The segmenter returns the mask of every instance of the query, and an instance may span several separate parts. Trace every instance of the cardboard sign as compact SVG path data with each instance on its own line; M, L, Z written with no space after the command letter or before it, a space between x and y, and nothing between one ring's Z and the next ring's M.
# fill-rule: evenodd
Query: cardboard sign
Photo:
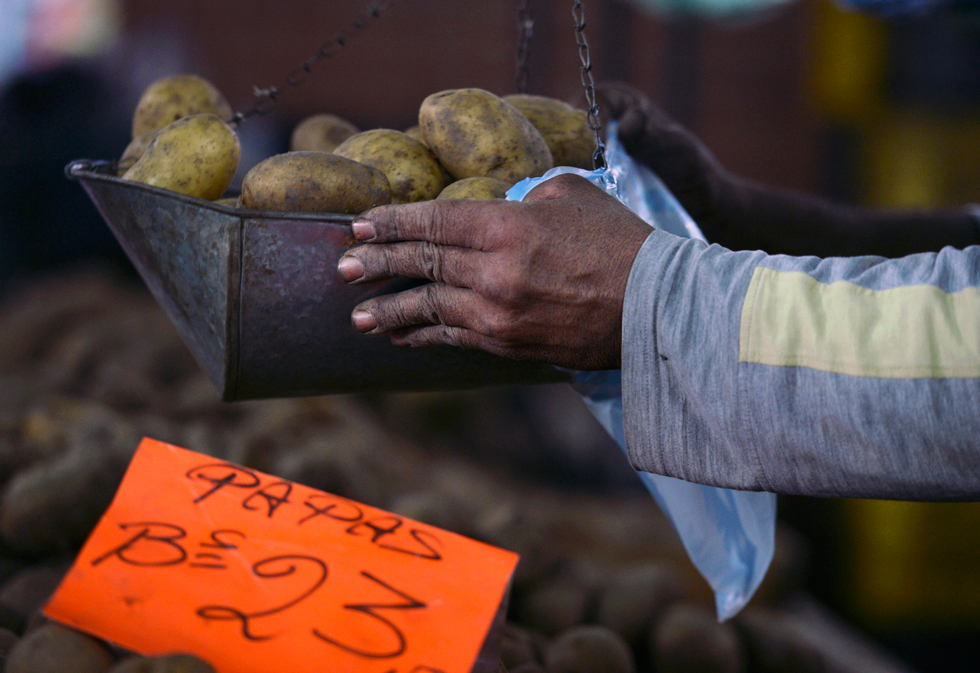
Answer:
M191 653L206 659L221 673L341 672L416 673L469 673L503 601L518 555L368 506L157 441L144 438L111 505L84 546L69 573L44 610L49 617L142 654Z

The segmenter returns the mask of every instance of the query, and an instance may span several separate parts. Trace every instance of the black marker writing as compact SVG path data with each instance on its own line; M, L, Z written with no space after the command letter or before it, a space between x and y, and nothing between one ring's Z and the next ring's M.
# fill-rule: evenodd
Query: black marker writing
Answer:
M405 548L391 544L378 544L379 547L414 556L435 560L441 560L442 556L433 545L439 545L440 543L437 537L423 530L413 528L409 530L411 536L425 551L414 550ZM427 542L422 538L428 538L430 542Z
M222 538L232 535L238 536L241 540L245 540L245 534L240 531L232 529L220 529L211 532L210 536L212 541L210 542L201 542L199 546L203 547L223 549L238 549L237 545Z
M242 467L228 463L219 462L204 465L193 468L186 473L187 478L204 481L212 484L212 488L194 499L193 503L199 503L224 487L253 488L259 485L260 479L255 473Z
M244 500L242 504L243 508L250 510L258 509L258 507L251 505L252 501L256 499L263 500L267 509L267 515L270 519L278 507L285 503L290 502L288 498L292 490L292 484L285 481L278 481L271 484L264 486ZM276 492L281 490L281 494Z
M371 540L372 543L377 543L379 539L386 535L394 534L402 525L402 521L399 517L391 515L386 515L359 522L347 528L346 532L352 535L359 536L363 535L359 531L366 529L370 530Z
M398 657L404 652L407 645L402 631L389 620L376 612L383 609L394 610L422 609L428 607L423 603L365 571L361 571L361 575L381 586L402 598L404 602L388 603L353 603L343 605L345 609L362 613L384 624L397 640L397 645L388 650L372 651L361 649L346 645L314 628L312 633L319 638L348 652L368 658L381 659Z
M326 563L312 556L296 555L283 555L260 560L253 565L252 571L256 576L267 579L285 577L294 574L297 570L296 562L310 562L319 569L318 577L311 587L295 598L279 606L255 612L247 613L233 607L216 605L204 606L197 610L197 614L204 619L215 620L232 620L241 622L242 635L248 640L259 641L270 639L275 635L257 635L250 630L250 621L281 612L301 602L317 590L327 578L328 571Z
M166 566L179 564L186 559L186 551L175 541L186 537L186 531L179 526L158 522L134 522L118 524L123 531L133 528L139 528L138 532L119 546L94 559L91 563L94 567L114 555L129 565L146 566Z
M360 520L363 516L363 510L353 503L345 501L339 501L335 498L324 494L311 494L302 504L311 509L311 513L297 522L300 525L318 516L324 516L331 519L344 522L351 522ZM321 507L317 507L316 500L329 499L329 504Z

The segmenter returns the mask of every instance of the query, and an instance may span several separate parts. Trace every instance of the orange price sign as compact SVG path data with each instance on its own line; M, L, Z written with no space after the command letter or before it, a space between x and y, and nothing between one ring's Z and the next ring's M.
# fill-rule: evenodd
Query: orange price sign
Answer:
M208 660L221 673L262 673L330 671L380 673L469 673L475 666L492 626L500 622L517 555L462 536L301 485L151 439L143 439L112 502L44 611L51 618L144 655L187 652Z

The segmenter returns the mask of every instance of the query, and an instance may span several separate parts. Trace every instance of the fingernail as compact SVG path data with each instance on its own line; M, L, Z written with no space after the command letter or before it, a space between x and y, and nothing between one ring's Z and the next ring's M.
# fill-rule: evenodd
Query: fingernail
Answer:
M364 310L354 310L351 317L352 322L355 328L362 332L367 332L377 328L378 324L372 314Z
M363 265L360 260L352 256L343 256L340 260L337 267L338 271L345 281L349 282L357 280L363 277L365 270Z
M363 219L355 219L352 224L352 231L356 239L361 240L361 241L373 239L377 234L373 225L369 220Z

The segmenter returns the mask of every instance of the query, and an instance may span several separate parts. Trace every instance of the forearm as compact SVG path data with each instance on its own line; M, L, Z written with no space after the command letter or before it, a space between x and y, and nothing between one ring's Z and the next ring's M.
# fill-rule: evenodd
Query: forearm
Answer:
M725 487L814 495L914 499L964 499L980 497L980 320L980 247L890 260L878 258L826 259L771 256L758 252L735 252L655 231L639 253L628 286L623 331L624 420L630 457L638 469ZM916 315L903 313L913 304L921 309Z
M921 252L938 251L947 246L963 248L980 243L980 219L967 208L926 211L908 211L873 209L834 203L812 195L769 187L752 181L729 177L726 186L717 190L717 201L704 228L712 233L711 240L734 250L762 250L770 254L809 255L824 257L841 257L873 255L895 258Z

